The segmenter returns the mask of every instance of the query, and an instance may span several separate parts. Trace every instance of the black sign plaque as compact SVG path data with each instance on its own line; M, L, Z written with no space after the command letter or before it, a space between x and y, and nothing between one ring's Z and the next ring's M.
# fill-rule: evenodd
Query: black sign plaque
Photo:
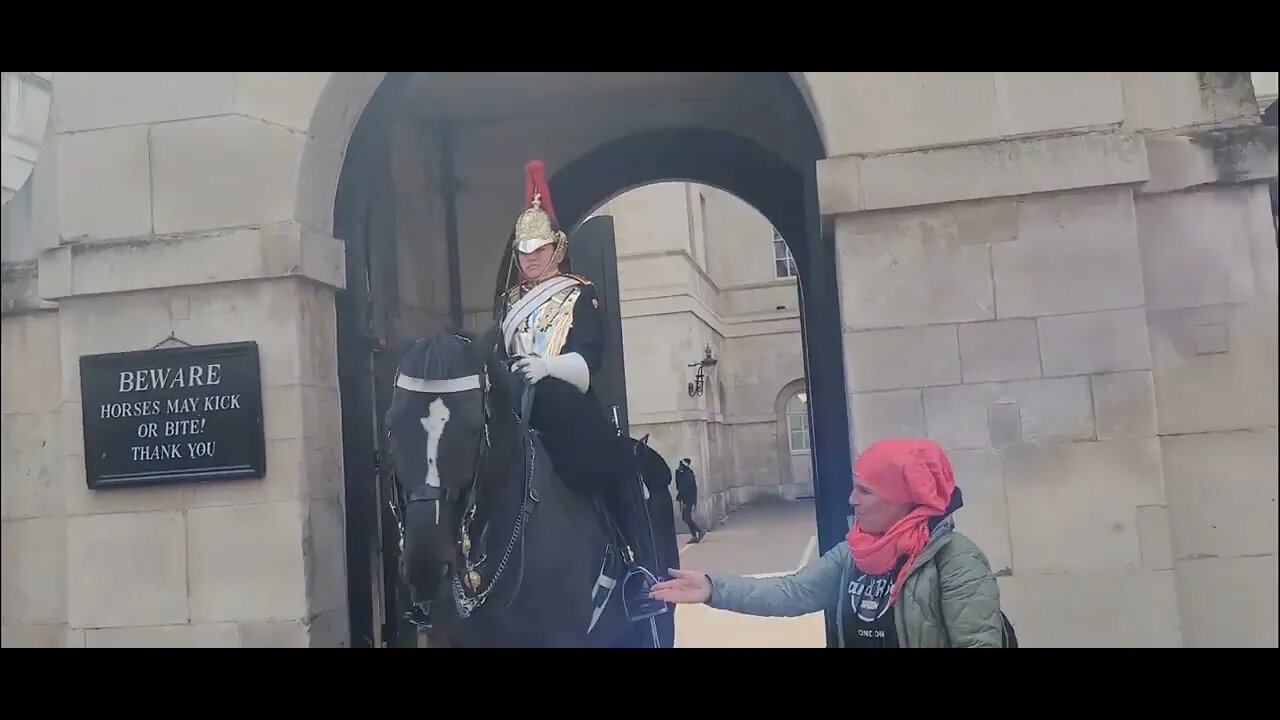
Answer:
M258 344L251 341L233 343L82 356L80 366L87 485L93 489L128 486L262 478L267 470Z

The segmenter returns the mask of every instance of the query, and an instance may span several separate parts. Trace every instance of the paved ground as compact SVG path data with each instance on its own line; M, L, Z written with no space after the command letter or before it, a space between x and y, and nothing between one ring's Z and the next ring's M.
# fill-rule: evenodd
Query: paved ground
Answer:
M764 501L739 508L721 525L709 532L701 544L687 545L688 535L680 535L682 568L760 577L793 572L814 558L816 551L815 514L812 500L795 501ZM698 605L681 605L677 611L676 648L711 647L757 648L821 647L825 645L822 612L796 618L758 618L721 611Z

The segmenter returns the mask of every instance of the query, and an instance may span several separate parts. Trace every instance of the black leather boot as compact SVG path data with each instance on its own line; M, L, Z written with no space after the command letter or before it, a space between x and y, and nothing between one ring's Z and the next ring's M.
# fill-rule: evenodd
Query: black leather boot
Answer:
M634 471L634 462L628 447L624 456L628 459L620 464L618 477L611 489L611 507L622 538L622 546L624 565L624 578L622 584L622 595L625 609L630 621L641 621L668 612L669 608L663 601L650 597L650 591L658 581L654 567L647 567L655 561L654 546L647 527L645 502L640 484L641 480Z

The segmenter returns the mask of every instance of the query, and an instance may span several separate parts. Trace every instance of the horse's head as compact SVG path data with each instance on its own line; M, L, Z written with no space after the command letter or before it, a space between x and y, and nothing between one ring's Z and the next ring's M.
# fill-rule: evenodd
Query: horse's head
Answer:
M420 341L404 356L398 369L390 407L386 415L390 462L406 501L403 518L405 542L402 560L403 571L421 599L429 599L444 566L452 558L457 505L475 479L492 441L490 419L507 404L508 374L497 369L504 366L495 350L496 335L492 330L478 338L454 332L442 332L429 340Z
M494 408L494 382L503 391L504 373L492 372L496 359L493 344L494 334L489 332L478 338L456 332L443 332L428 340L419 341L403 358L397 373L391 404L386 416L390 444L390 458L400 483L409 494L418 489L420 495L436 494L420 488L435 488L441 495L452 496L472 482L488 436L488 420Z

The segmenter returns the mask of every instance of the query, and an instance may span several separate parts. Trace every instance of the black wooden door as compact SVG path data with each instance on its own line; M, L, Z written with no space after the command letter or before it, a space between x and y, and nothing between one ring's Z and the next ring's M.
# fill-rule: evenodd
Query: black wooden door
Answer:
M589 278L596 287L605 320L606 337L601 371L592 380L593 388L607 415L616 419L621 433L629 436L623 341L614 221L610 215L591 217L569 237L568 254L572 273Z
M397 356L388 349L397 347L398 291L396 279L394 208L385 148L390 111L410 74L394 72L384 81L352 135L335 200L334 235L345 243L346 287L339 292L336 303L345 495L346 562L351 647L416 646L416 631L402 619L406 593L398 577L398 532L389 502L395 491L386 458L384 417L390 398Z
M380 611L375 591L378 582L377 547L380 541L376 490L378 473L376 429L371 426L374 413L373 342L368 250L370 215L369 199L362 183L347 182L339 187L335 204L334 236L344 241L346 276L346 287L338 293L336 305L339 389L341 400L345 502L346 563L350 642L353 648L368 648L381 646ZM354 165L348 172L357 172Z

